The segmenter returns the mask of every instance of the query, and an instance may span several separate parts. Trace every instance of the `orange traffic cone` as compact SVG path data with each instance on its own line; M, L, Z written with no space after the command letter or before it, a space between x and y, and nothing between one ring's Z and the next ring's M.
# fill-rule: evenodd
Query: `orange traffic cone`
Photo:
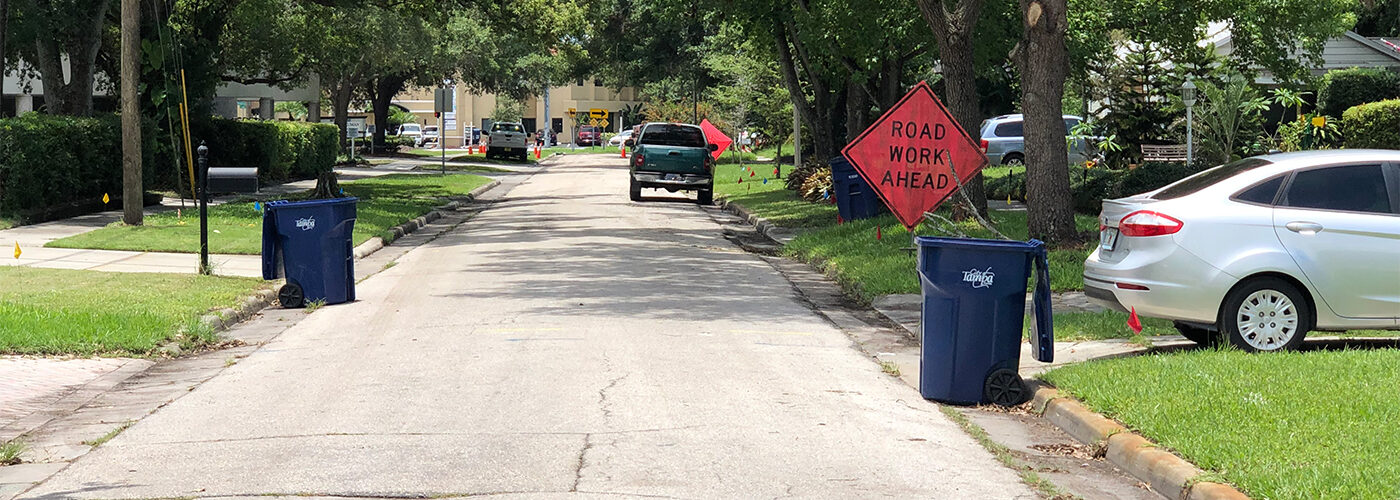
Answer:
M626 158L627 156L626 150L626 146L622 146L620 149L620 157L622 158Z
M537 160L540 159L541 153L541 147L537 146L535 149L535 156Z

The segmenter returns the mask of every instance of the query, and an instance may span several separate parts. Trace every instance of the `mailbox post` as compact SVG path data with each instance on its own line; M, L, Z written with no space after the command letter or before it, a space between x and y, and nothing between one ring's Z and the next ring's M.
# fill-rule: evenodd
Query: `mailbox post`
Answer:
M197 150L199 158L198 179L200 215L200 256L199 273L205 275L212 274L209 264L208 249L207 207L208 201L208 158L209 148L202 142Z

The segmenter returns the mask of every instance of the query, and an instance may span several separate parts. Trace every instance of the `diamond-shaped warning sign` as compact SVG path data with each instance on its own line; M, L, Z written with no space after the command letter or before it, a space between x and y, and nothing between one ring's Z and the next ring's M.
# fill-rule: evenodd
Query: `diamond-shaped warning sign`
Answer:
M875 190L901 223L911 229L919 223L924 212L934 209L958 189L959 182L953 179L954 168L961 183L966 183L989 163L982 150L954 119L925 82L920 82L842 151L843 155Z

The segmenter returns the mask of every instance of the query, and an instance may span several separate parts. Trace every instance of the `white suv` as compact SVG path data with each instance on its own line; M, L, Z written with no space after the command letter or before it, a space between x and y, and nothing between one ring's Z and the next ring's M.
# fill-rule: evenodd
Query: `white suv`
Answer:
M1086 296L1103 305L1148 316L1175 320L1178 330L1192 340L1208 344L1218 334L1245 351L1268 351L1296 348L1309 330L1400 329L1400 150L1337 150L1275 154L1248 158L1210 169L1149 193L1102 202L1100 245L1085 261L1084 281Z
M526 132L522 124L517 122L494 122L491 127L487 141L486 157L490 159L500 157L514 157L523 162L527 160Z

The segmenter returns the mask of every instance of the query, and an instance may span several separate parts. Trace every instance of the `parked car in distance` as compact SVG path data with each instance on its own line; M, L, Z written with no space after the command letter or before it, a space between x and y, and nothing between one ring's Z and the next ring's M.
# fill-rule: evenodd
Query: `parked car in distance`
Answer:
M613 136L609 141L610 146L618 147L623 145L625 141L633 136L633 129L627 129Z
M422 130L422 126L416 123L404 123L399 128L398 135L402 137L407 137L412 139L414 147L421 144Z
M711 152L717 149L716 145L708 143L702 129L697 125L673 123L647 123L636 138L627 140L623 143L632 149L629 164L629 196L632 201L640 201L642 188L665 189L670 192L684 190L697 192L697 202L703 206L713 203L713 176L714 162Z
M1023 114L1011 114L994 117L983 121L980 127L981 144L991 165L1023 166L1025 162L1025 153L1023 131ZM1072 164L1083 162L1089 158L1088 141L1079 139L1072 144L1068 152L1069 160ZM1070 115L1063 115L1067 133L1083 121L1081 117Z
M525 127L520 122L494 122L486 139L487 149L485 154L488 159L507 157L513 157L522 162L527 161L527 141Z
M438 126L433 125L423 126L417 144L420 147L426 147L430 142L436 146L439 139L439 131Z
M581 146L593 146L601 144L601 135L602 131L600 127L584 125L586 126L580 126L576 135L575 144Z
M1221 338L1247 351L1272 351L1297 348L1310 330L1400 329L1400 150L1334 150L1275 154L1247 158L1210 169L1152 192L1102 202L1100 245L1085 261L1084 282L1086 295L1096 303L1122 310L1135 310L1139 315L1173 320L1180 333L1205 345Z

